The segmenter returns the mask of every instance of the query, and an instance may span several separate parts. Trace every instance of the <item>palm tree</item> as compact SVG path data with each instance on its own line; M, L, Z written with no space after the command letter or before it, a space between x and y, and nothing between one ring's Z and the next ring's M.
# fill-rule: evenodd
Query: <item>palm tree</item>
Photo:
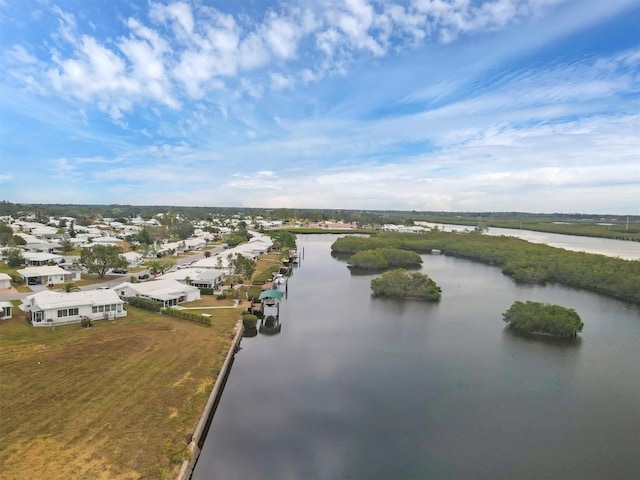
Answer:
M65 283L63 286L62 291L64 291L66 293L80 291L80 288L74 283Z

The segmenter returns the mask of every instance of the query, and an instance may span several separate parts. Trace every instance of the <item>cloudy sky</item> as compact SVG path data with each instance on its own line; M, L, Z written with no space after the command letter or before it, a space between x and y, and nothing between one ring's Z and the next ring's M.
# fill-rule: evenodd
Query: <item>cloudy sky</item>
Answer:
M282 1L0 0L0 200L42 203L96 203L408 210L566 212L640 214L640 2L636 0L297 0Z

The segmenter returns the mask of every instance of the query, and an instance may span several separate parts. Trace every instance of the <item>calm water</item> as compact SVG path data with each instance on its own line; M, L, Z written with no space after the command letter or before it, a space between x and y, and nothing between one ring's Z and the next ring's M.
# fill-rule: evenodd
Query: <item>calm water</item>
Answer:
M638 479L640 475L640 309L603 297L558 286L519 287L496 268L443 256L425 256L424 269L444 290L438 305L371 298L369 284L372 276L351 276L344 263L329 256L334 235L300 236L297 245L306 252L303 263L290 279L288 299L281 305L281 334L244 338L193 477L197 479L373 479ZM516 336L505 329L500 315L517 299L550 302L577 309L586 326L578 342L532 340Z

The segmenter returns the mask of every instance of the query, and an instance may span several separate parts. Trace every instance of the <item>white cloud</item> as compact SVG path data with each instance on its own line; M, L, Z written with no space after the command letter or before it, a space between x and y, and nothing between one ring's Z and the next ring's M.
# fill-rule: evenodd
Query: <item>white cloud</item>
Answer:
M302 33L300 27L290 20L281 17L270 11L264 27L263 38L275 56L285 59L290 59L295 58L299 39Z
M271 84L272 88L276 90L280 90L294 87L295 80L292 77L286 76L278 72L270 73Z

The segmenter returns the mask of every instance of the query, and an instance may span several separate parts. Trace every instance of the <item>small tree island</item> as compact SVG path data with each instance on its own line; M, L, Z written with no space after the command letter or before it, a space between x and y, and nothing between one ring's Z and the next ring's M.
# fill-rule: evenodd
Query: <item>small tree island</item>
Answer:
M510 327L520 332L532 334L550 335L560 337L575 337L578 332L582 331L584 325L576 311L562 306L528 301L527 302L515 301L507 311L503 313L503 320L508 323Z
M390 268L401 268L420 267L422 263L422 259L418 253L412 251L394 248L377 248L375 249L362 250L352 255L348 261L350 268L365 270L384 270Z
M436 284L434 280L422 273L418 272L409 272L403 269L397 269L386 272L380 277L371 280L371 288L375 296L381 296L432 301L438 301L441 296L441 288Z

